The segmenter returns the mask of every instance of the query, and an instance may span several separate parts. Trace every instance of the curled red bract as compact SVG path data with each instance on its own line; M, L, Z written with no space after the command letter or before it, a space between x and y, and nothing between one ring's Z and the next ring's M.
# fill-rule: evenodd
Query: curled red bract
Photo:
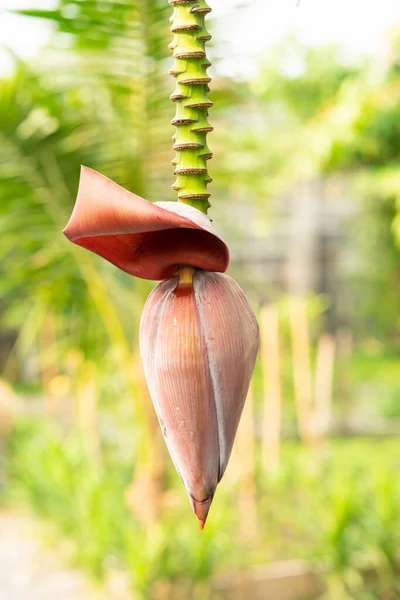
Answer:
M225 272L229 263L229 250L211 223L207 216L191 206L175 202L162 202L153 204L121 187L109 179L95 171L86 167L82 167L79 189L74 210L64 232L69 240L101 256L127 273L144 279L161 280L171 276L182 263L202 269L217 272Z

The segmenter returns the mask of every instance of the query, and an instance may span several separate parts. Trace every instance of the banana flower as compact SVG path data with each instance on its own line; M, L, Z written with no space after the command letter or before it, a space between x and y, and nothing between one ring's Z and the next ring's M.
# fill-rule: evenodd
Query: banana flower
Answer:
M128 274L145 279L161 281L149 296L142 315L140 329L140 349L148 387L170 455L187 491L201 528L205 523L216 488L226 469L250 382L258 348L258 327L254 314L244 293L238 284L224 273L229 265L229 249L206 215L191 206L176 202L151 203L127 191L110 180L89 168L83 166L75 208L64 232L69 240L101 256Z

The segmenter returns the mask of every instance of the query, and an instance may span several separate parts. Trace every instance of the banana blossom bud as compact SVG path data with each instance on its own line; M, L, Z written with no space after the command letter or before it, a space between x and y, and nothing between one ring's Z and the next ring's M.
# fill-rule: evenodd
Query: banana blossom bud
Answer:
M223 274L229 263L229 250L207 217L191 206L174 202L151 203L127 191L93 170L83 167L75 208L64 233L71 241L96 253L129 274L146 279L163 280L150 294L143 311L140 329L140 350L150 394L173 462L185 486L201 528L205 523L216 488L226 469L250 382L258 348L258 328L255 316L243 291L235 281Z
M258 328L255 317L243 291L233 279L225 275L185 267L179 270L178 274L159 284L149 296L142 315L140 333L141 355L149 388L170 454L190 497L196 517L203 528L216 487L226 469L248 389L258 348Z

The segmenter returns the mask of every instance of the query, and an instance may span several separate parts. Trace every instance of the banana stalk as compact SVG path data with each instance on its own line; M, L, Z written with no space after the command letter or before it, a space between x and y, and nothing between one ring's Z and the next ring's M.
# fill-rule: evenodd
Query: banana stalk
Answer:
M170 98L176 104L176 113L171 123L177 128L173 137L176 154L172 162L175 168L176 179L172 188L178 192L178 200L194 207L206 214L210 206L208 185L212 180L208 173L207 162L213 156L207 145L207 134L214 129L208 122L208 110L213 104L208 97L210 78L206 72L211 63L207 59L205 45L211 38L205 26L205 19L211 9L204 0L168 0L174 10L171 20L171 30L174 36L170 45L174 59L174 64L170 72L176 79L176 86Z

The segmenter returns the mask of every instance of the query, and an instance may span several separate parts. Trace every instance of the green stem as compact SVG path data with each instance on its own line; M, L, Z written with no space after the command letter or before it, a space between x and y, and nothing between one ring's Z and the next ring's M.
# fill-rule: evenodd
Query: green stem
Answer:
M175 167L174 175L178 176L172 188L178 192L178 201L194 206L206 214L210 205L207 185L213 180L208 176L207 161L213 157L207 145L207 134L213 129L208 122L208 110L213 104L208 97L210 79L206 72L210 64L206 56L205 45L211 38L205 27L205 17L211 10L204 0L169 0L169 4L174 7L171 30L174 34L174 39L170 45L175 61L170 73L176 78L176 87L170 98L176 105L176 113L172 123L177 128L173 138L176 155L172 162Z

